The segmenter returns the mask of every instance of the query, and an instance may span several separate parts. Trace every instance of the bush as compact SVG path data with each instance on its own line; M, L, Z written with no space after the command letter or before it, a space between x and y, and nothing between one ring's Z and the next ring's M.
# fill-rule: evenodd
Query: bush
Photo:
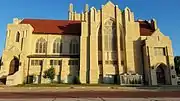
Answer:
M42 77L47 78L51 80L51 84L52 83L55 77L55 69L52 67L48 69L49 70L44 71L44 76Z

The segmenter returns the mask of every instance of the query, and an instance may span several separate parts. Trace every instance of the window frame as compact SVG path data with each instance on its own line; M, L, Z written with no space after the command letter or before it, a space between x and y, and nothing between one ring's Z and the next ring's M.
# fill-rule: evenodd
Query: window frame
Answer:
M154 47L154 55L157 56L166 56L166 48L164 47Z
M15 39L16 37L15 42L20 42L20 35L19 30L16 34L16 35Z
M41 65L41 61L43 60L32 59L34 60L31 60L31 66L40 66Z
M56 38L53 43L53 53L57 54L60 53L58 54L62 53L63 48L63 44L62 39L58 38Z
M62 65L62 60L55 60L51 59L50 61L50 65L53 66L58 66Z
M71 55L75 55L79 54L79 49L80 51L79 47L80 49L79 44L79 43L76 39L72 39L70 42L69 47L69 52Z
M108 60L109 61L117 61L117 55L116 57L117 53L117 47L118 49L117 44L118 44L117 41L117 35L116 30L117 32L116 25L116 24L114 20L110 19L104 23L104 33L103 38L104 36L104 43L103 41L104 46L104 50L106 59L104 59L108 62L105 64L109 64Z
M46 53L47 51L47 41L43 38L39 38L36 42L35 53Z

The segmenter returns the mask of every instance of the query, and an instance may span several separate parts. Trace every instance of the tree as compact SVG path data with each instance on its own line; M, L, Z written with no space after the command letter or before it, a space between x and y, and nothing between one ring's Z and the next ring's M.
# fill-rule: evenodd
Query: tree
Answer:
M48 69L49 70L44 71L44 78L47 78L51 80L51 84L52 83L55 77L55 69L52 67Z
M180 56L175 56L174 60L175 66L175 68L177 75L180 75Z

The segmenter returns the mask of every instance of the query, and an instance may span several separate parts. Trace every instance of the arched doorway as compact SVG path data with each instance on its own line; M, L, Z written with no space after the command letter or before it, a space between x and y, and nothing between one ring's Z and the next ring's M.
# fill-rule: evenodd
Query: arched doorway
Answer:
M9 70L9 75L12 75L19 70L19 59L15 57L13 57L15 58L11 60Z
M165 72L166 66L162 64L158 66L156 70L157 83L158 85L162 85L166 84Z

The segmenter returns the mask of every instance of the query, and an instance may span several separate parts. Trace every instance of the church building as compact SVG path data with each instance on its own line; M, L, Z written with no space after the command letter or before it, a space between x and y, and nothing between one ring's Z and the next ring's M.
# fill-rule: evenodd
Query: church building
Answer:
M54 82L58 83L83 84L107 84L130 85L177 85L177 78L174 65L174 60L172 42L170 38L162 33L158 27L155 19L147 20L134 19L134 13L127 7L123 10L121 9L110 1L108 1L104 6L103 4L99 10L93 7L90 8L86 3L83 13L76 13L72 4L69 5L68 20L37 19L22 19L14 18L13 23L7 24L7 29L5 45L2 56L2 60L0 70L0 81L7 85L15 85L27 83L39 84L46 83L50 83L49 79L45 78L44 73L47 69L53 67L55 70L55 77Z

